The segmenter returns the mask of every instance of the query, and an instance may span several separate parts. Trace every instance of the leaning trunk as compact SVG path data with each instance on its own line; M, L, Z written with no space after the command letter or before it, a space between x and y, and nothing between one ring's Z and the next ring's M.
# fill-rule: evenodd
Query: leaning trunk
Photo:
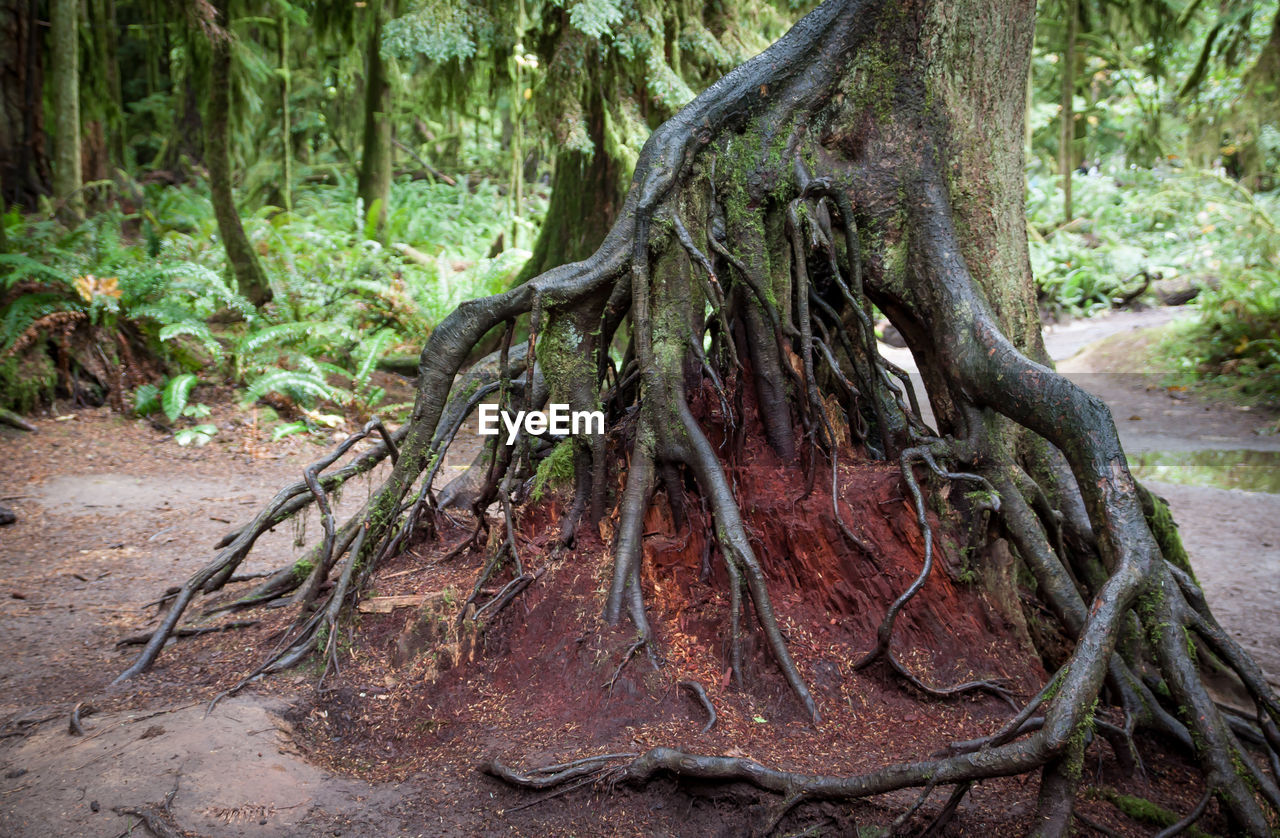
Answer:
M208 106L205 145L212 203L229 263L241 294L257 307L273 298L269 282L253 248L246 235L235 203L230 149L231 71L232 56L230 23L227 0L223 0L218 6L219 20L224 29L212 39Z

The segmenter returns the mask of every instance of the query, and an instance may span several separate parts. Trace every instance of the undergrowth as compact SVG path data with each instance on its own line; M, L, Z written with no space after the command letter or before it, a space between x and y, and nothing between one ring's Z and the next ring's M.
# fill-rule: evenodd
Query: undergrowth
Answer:
M1199 315L1194 321L1174 326L1160 346L1182 383L1203 382L1255 402L1280 404L1280 232L1276 220L1280 211L1280 193L1254 194L1218 172L1170 167L1155 169L1118 167L1073 178L1076 220L1062 227L1060 178L1034 169L1028 176L1028 212L1031 258L1042 306L1052 315L1087 316L1109 308L1143 286L1143 271L1153 280L1177 280L1199 290L1193 301ZM1140 299L1157 302L1150 288Z
M291 414L288 432L335 424L334 412L359 422L375 411L394 414L408 406L384 404L385 394L372 380L379 361L389 354L416 354L435 324L464 299L502 291L529 254L513 249L487 259L490 244L511 227L506 202L490 182L452 186L403 180L394 185L387 248L365 237L353 184L312 185L297 192L292 213L268 206L243 220L270 279L275 300L258 311L231 284L205 185L133 185L132 196L69 230L55 222L11 212L4 216L9 247L0 257L0 404L26 412L60 394L95 403L113 401L140 414L161 415L156 397L177 381L226 382L238 388L246 404L263 400ZM164 415L175 428L194 419L184 403ZM123 352L116 337L127 332L134 346ZM132 363L137 374L127 380L115 373ZM85 356L105 355L102 372Z

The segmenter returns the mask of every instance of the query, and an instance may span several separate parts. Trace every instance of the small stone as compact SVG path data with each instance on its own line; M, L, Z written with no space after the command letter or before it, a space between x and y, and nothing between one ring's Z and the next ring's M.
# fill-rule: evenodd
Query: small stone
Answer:
M95 800L90 802L90 810L95 813L100 812L100 805L98 801Z

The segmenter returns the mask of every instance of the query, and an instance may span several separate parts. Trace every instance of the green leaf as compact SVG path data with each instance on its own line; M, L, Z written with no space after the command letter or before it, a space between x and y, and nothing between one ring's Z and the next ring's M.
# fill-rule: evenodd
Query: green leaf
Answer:
M162 398L163 409L170 422L176 421L182 414L187 404L189 397L197 382L197 376L191 373L184 373L171 379L165 387Z
M358 391L364 389L376 367L377 363L385 353L387 349L395 340L397 336L392 329L382 329L377 332L365 347L354 377L355 389Z
M189 428L181 429L175 433L174 438L177 443L182 446L195 445L202 446L208 443L217 432L216 426L209 424L202 424Z
M189 336L199 341L215 362L221 360L224 354L223 348L205 323L197 321L187 321L164 326L159 333L160 341L168 341L183 335Z
M283 438L299 433L306 433L309 429L305 422L298 421L285 424L278 425L272 430L271 441L277 441Z
M144 416L159 410L161 406L160 399L160 390L156 385L148 383L139 386L135 391L133 412L139 416Z

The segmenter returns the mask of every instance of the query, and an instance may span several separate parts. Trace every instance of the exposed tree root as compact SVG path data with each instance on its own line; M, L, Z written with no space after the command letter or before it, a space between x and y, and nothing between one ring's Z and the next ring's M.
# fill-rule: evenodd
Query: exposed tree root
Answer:
M180 587L141 655L117 680L134 677L152 665L193 600L225 586L260 534L315 502L323 520L324 538L305 555L222 608L286 602L299 614L277 648L235 688L320 652L327 672L336 667L341 615L359 598L364 581L420 528L431 536L439 509L431 485L460 426L482 400L494 398L504 410L535 409L551 400L608 415L609 435L571 440L575 487L558 544L604 519L618 477L611 580L601 606L605 624L630 620L636 632L606 688L642 648L660 665L644 599L645 515L663 501L676 521L710 520L705 576L714 546L727 581L727 658L736 688L749 690L742 638L757 633L799 706L816 724L821 712L776 615L759 546L743 516L736 476L750 423L757 421L778 459L803 472L810 493L822 468L830 468L831 513L854 561L881 561L841 508L840 464L858 456L896 462L923 539L923 565L913 582L885 608L874 643L857 667L879 662L930 701L983 691L1006 700L1016 715L989 736L954 744L938 757L851 775L794 773L741 758L659 747L642 754L612 754L521 772L494 761L485 770L519 787L562 791L601 780L642 784L659 774L751 785L781 796L768 830L805 801L857 799L911 787L952 794L924 831L936 835L956 813L973 782L1039 772L1038 834L1069 833L1082 759L1098 732L1126 765L1141 770L1136 735L1145 730L1169 736L1193 757L1234 830L1267 836L1280 820L1280 704L1253 662L1216 622L1183 559L1154 534L1109 413L1101 402L1036 360L1038 343L1021 329L970 263L987 244L957 230L946 121L930 110L922 35L933 6L928 1L829 0L765 53L726 76L653 134L641 156L622 216L595 255L490 298L465 302L436 329L421 356L417 399L410 423L391 434L375 419L224 540L219 556ZM928 505L934 502L984 522L1008 540L1070 648L1052 663L1059 670L1037 696L1019 706L1006 684L983 678L948 687L931 686L894 656L894 625L936 571ZM490 507L502 517L460 620L492 620L543 572L516 536L532 476L552 447L523 434L513 445L491 445L477 458L465 489L441 493L468 503L480 520L471 538L444 560L481 543ZM926 427L907 376L880 358L872 329L873 304L910 340L938 422ZM1221 713L1203 683L1198 654L1212 655L1254 700L1257 722ZM327 499L344 482L390 456L391 472L357 515L338 523ZM459 378L461 366L487 335L502 328L502 349ZM875 97L861 94L886 54L905 56ZM375 433L379 441L334 472L325 471ZM1116 707L1124 722L1094 719L1100 701ZM512 347L517 320L528 324L528 344ZM685 680L690 691L716 721L704 690ZM1259 769L1242 736L1272 768Z

